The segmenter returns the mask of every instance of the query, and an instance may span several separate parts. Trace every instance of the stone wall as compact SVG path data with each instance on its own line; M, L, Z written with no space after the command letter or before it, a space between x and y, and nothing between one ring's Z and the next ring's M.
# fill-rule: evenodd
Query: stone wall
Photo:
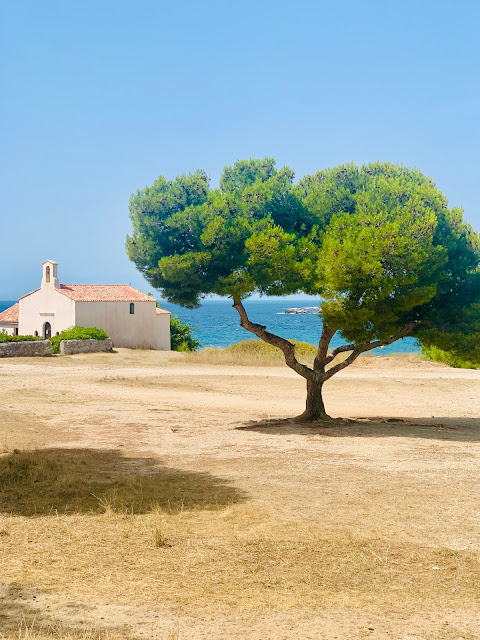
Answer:
M104 352L110 352L113 348L112 340L109 338L103 340L88 339L84 340L62 340L60 343L60 354L67 355L81 353Z
M0 343L0 357L27 357L50 356L52 353L52 343L48 340L39 340L37 341L14 342Z

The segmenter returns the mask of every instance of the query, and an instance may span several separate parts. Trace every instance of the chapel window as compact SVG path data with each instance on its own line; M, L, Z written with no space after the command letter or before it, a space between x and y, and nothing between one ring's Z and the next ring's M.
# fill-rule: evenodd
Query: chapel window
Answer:
M130 303L130 314L133 315L134 313L134 303Z
M50 268L48 265L46 268L46 283L50 283Z
M19 335L19 332L18 327L16 328L14 328L14 335Z
M35 337L38 337L38 331L35 331L34 334Z

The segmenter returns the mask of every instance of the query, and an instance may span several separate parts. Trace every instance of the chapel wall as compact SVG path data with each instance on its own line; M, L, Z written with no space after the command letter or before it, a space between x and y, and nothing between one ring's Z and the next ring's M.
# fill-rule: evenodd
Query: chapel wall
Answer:
M105 301L101 302L76 302L76 326L96 327L104 330L112 340L114 347L159 349L158 327L155 300L142 302L134 302L134 314L130 313L130 302ZM162 342L166 344L166 339Z
M156 337L157 343L156 350L170 351L171 349L170 314L156 314Z
M39 336L43 336L43 326L48 321L51 325L52 336L62 331L75 325L75 302L61 293L53 286L43 287L37 291L19 300L19 335L34 335L37 331Z

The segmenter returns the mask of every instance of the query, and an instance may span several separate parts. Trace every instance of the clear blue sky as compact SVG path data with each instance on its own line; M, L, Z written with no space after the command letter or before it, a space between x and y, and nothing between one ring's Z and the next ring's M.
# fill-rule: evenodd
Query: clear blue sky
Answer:
M347 161L362 163L379 159L413 165L434 178L453 204L464 206L466 218L480 230L479 127L480 101L480 6L476 1L408 0L393 2L298 0L213 1L109 0L25 0L0 3L1 81L1 160L0 299L13 299L38 286L41 275L40 263L48 257L59 261L61 282L127 282L147 291L151 289L125 257L124 242L129 229L128 202L131 192L152 182L160 173L170 177L202 167L216 183L223 167L241 158L271 156L295 169L297 176Z

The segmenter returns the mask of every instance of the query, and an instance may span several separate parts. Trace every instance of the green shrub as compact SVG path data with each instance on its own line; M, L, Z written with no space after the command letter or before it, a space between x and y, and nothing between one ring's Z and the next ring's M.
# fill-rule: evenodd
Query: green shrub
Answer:
M18 335L9 335L4 333L0 333L0 343L16 342L20 342L31 341L41 340L43 338L30 335L24 335L26 336Z
M427 360L444 363L455 368L480 369L480 363L467 360L460 357L451 352L445 351L434 346L426 347L422 345L422 354Z
M181 343L176 349L177 352L190 352L191 350L187 342L185 341Z
M90 328L76 326L63 331L58 335L51 337L50 339L52 343L52 353L58 354L60 349L60 342L63 340L84 340L89 339L104 340L108 337L105 331L94 327Z
M177 315L173 314L172 313L170 321L171 341L171 349L174 351L196 351L202 346L193 336L194 328L190 327L187 323L183 323Z

